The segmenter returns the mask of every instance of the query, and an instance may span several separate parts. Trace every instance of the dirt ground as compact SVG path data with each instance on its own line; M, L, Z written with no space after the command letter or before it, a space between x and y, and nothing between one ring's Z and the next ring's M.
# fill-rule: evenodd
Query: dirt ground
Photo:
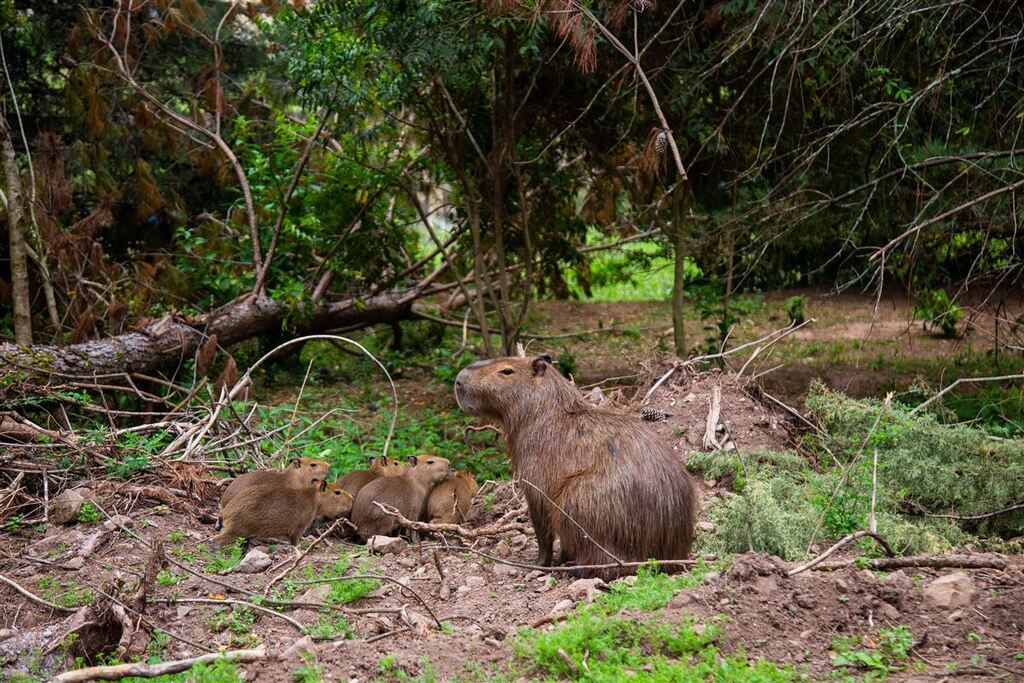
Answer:
M265 586L294 556L291 547L259 547L273 558L274 566L254 574L213 575L203 544L213 535L214 494L197 500L178 489L168 497L149 485L159 481L124 482L95 481L83 493L106 514L92 524L50 525L41 533L28 529L0 536L0 573L38 595L59 603L66 592L89 590L101 605L106 594L130 605L135 587L145 574L152 541L163 541L169 580L156 582L147 598L144 616L128 620L141 630L126 642L128 654L175 659L198 655L208 649L262 646L288 657L242 665L250 680L289 681L306 651L331 679L365 681L421 673L427 660L440 680L471 677L504 670L513 655L512 639L517 632L586 598L569 577L514 565L531 565L537 550L522 504L511 482L486 486L475 501L469 527L518 522L522 528L464 545L452 538L432 538L380 556L335 536L325 539L300 561L292 606L270 603L280 614L254 612L252 623L225 627L217 617L235 601L262 594ZM975 588L967 605L955 609L933 606L923 596L929 581L955 570L910 569L884 574L850 568L833 572L808 571L789 579L782 561L761 555L734 556L727 571L709 574L703 586L678 592L657 618L672 623L725 618L722 650L796 666L815 680L829 677L835 636L850 636L869 646L881 628L898 624L909 627L915 638L913 665L889 680L942 680L954 671L973 680L1013 680L1024 675L1024 608L1024 558L1014 557L1006 570L966 570ZM724 429L715 433L723 446L785 448L801 428L795 417L757 399L733 375L678 373L664 382L643 406L620 394L590 396L593 401L616 401L622 409L654 408L667 414L652 426L679 453L701 448L707 414L716 385L722 393ZM5 676L22 673L44 676L68 666L80 647L94 637L118 640L123 628L115 624L113 637L81 623L95 613L59 613L35 603L5 584L0 586L0 598L5 606L0 635L0 658ZM387 576L378 588L343 608L352 636L307 640L298 629L321 622L330 585L300 582L337 575L336 561L351 558L340 574ZM154 626L169 634L161 650L145 650ZM653 366L640 391L646 392L666 368ZM77 644L66 634L79 625ZM390 662L387 676L381 673L381 661ZM705 496L724 494L705 486Z

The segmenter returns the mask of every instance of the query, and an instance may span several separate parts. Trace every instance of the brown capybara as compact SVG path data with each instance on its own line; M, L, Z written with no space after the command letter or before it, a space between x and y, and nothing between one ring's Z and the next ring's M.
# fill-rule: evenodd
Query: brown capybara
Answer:
M251 486L272 485L290 487L297 486L304 487L313 479L326 480L329 470L329 465L323 461L305 457L299 457L291 460L285 470L266 470L246 472L235 478L221 496L220 504L221 514L229 502L242 491Z
M348 492L335 484L329 485L324 481L313 479L304 487L284 487L277 485L260 485L248 487L232 499L224 508L223 531L211 540L212 544L222 546L233 544L238 538L255 539L282 539L296 545L311 522L317 516L333 519L346 515L351 510L352 500Z
M432 523L461 523L466 520L472 500L478 489L477 483L471 474L465 470L456 471L455 476L437 485L430 494L423 519Z
M549 355L534 357L513 357L476 361L459 372L454 387L459 407L471 414L500 421L516 476L522 484L539 547L538 564L551 566L554 538L561 539L561 560L578 565L614 564L610 553L622 561L686 559L693 541L698 491L677 457L639 419L587 403L575 386L552 368ZM603 571L579 570L578 575L611 578L631 572L625 568Z
M452 475L449 460L437 456L423 455L410 457L406 471L402 477L380 477L363 487L353 505L351 519L361 537L366 540L375 535L389 535L399 527L394 517L385 513L373 503L378 502L394 507L407 519L417 521L423 514L429 495L436 485Z
M378 456L369 458L369 470L354 470L347 473L338 479L338 484L352 495L353 499L357 498L360 490L367 484L380 477L395 476L401 476L406 471L406 465L395 458L390 459L385 456Z

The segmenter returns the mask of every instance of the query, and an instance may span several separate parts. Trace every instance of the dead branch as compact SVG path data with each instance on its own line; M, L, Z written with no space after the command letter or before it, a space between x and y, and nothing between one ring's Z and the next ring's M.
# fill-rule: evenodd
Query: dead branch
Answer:
M397 523L402 527L417 531L422 531L434 533L452 533L466 539L474 539L495 536L511 532L526 533L532 531L532 526L525 523L515 523L490 525L476 529L468 529L457 524L441 523L430 523L410 520L402 515L398 510L391 506L374 500L374 504L383 512L395 518Z
M195 657L156 664L135 663L89 667L66 672L53 678L51 683L79 683L98 680L118 680L131 676L149 678L186 671L196 665L215 661L222 658L233 662L248 663L268 658L268 653L264 647L253 649L227 651L207 654Z
M274 577L268 582L263 591L263 597L267 598L272 587L297 567L299 562L321 541L335 530L335 529L343 520L337 519L305 549L296 555L290 566Z
M868 530L862 530L848 535L839 541L815 558L808 562L794 569L787 572L787 576L793 576L814 567L843 547L856 540L863 537L869 537L875 540L883 549L891 559L895 554L891 547L885 539L875 532Z
M226 604L243 606L261 612L274 616L288 623L301 633L304 628L302 624L296 620L280 612L247 600L228 598L176 598L153 600L162 604L205 604L222 605Z
M958 520L959 521L974 521L986 519L1024 508L1024 502L1020 502L989 512L970 515L927 513L919 509L911 510L910 514L931 518ZM914 505L915 509L918 506Z
M55 611L70 613L78 612L78 609L63 607L50 602L30 592L22 587L14 581L1 574L0 575L0 580L7 584L26 597L35 602Z
M1002 570L1007 568L1008 564L1006 559L993 555L947 555L943 556L914 556L879 558L862 558L832 563L821 564L814 567L815 570L824 571L839 570L854 566L878 570L893 570L905 568L945 568L978 569L984 568Z
M705 450L719 450L723 447L718 441L716 434L718 425L720 420L721 406L721 384L715 384L712 390L712 395L709 401L709 408L702 443Z
M963 378L959 378L928 399L911 410L909 415L914 415L961 384L986 382L995 381L1001 381L1020 380L1024 379L1024 374L1009 375L989 377Z

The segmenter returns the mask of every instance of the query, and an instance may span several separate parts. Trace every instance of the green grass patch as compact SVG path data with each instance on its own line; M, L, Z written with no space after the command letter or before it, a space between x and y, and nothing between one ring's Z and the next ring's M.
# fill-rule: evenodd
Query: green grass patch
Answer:
M198 664L187 671L177 674L148 678L130 677L123 679L126 683L244 683L245 679L240 674L235 663L227 659L221 658L211 662Z

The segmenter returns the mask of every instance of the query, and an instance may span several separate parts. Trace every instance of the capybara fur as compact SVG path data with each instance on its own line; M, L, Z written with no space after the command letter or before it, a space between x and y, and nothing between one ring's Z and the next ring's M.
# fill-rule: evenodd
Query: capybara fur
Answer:
M251 486L272 485L288 487L305 487L314 478L322 481L326 479L329 472L329 465L323 461L305 457L292 459L284 470L264 470L247 472L240 475L234 479L221 496L220 505L222 515L225 507L235 496L245 489Z
M369 468L365 470L353 470L339 478L338 484L352 495L353 499L357 498L360 490L367 484L380 477L395 476L401 476L406 471L406 465L395 458L390 459L385 456L370 457Z
M693 539L698 495L695 485L676 456L637 418L587 403L577 389L551 366L549 355L534 357L512 357L474 362L459 372L454 387L459 407L473 415L498 420L502 424L509 456L523 488L539 548L538 564L549 566L553 563L553 541L558 538L561 544L561 561L583 566L633 561L687 559ZM576 575L612 578L631 572L627 568L598 571L580 570Z
M378 502L394 507L409 520L418 521L424 512L429 495L436 485L451 476L451 468L448 460L437 456L424 455L410 457L406 471L401 477L380 477L363 487L353 506L351 519L361 537L366 540L375 535L390 535L399 527L396 518L387 514L373 503Z
M459 470L452 478L442 482L435 487L429 496L424 519L432 523L442 523L447 524L464 522L467 518L473 497L478 489L477 483L471 474L465 470Z
M304 487L284 487L276 485L260 485L248 487L232 499L224 508L223 531L211 540L214 545L223 546L232 545L238 538L255 539L283 539L296 546L304 532L316 516L333 519L346 515L351 510L352 500L348 492L335 484L327 485L325 481L313 479Z

